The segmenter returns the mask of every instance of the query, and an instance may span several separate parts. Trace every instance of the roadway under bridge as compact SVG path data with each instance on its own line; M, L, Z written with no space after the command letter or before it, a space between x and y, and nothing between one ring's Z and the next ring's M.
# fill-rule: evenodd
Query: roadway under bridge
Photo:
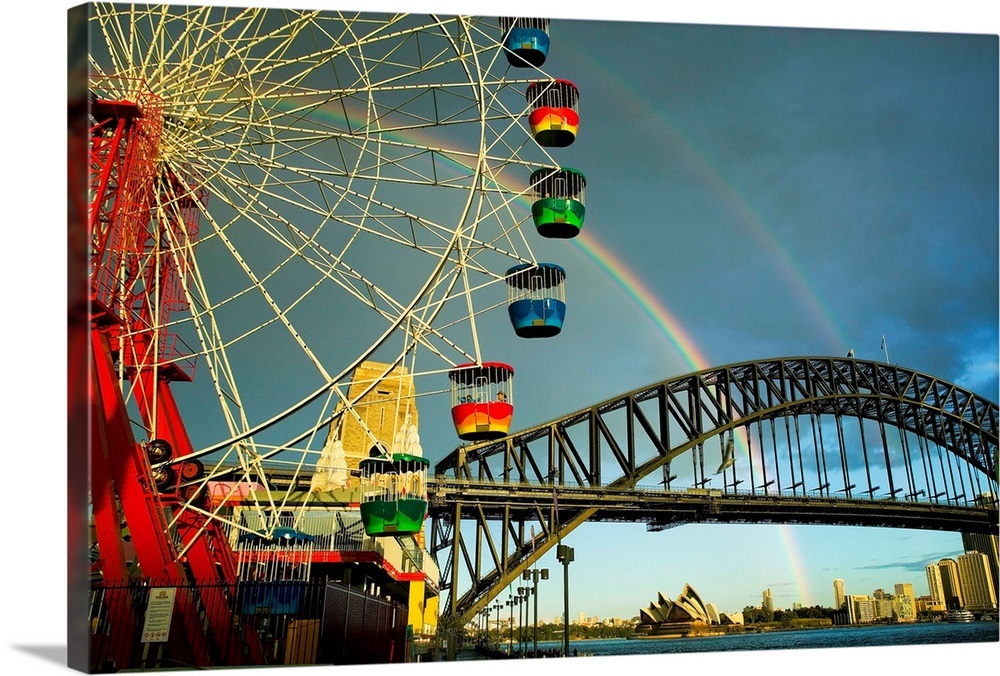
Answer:
M695 522L860 525L994 534L998 528L997 493L998 405L944 380L895 365L849 358L803 357L745 362L676 377L613 398L502 439L459 447L437 464L429 485L431 525L429 548L441 568L442 614L458 624L469 621L565 536L585 521L644 522L650 531Z

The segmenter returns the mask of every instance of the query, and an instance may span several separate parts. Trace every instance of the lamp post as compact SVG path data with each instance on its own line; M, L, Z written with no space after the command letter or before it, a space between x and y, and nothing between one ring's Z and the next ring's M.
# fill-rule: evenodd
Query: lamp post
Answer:
M574 559L574 549L568 546L561 544L557 546L557 560L562 563L564 568L564 631L563 652L564 656L569 657L569 586L568 569L569 565Z
M523 654L527 652L527 641L526 626L528 622L529 610L527 602L531 595L532 591L530 587L519 587L518 590L520 597L523 602L523 621L520 619L522 615L519 615L519 650L523 650Z
M520 609L517 614L517 648L519 652L524 642L524 621L522 618L523 611L529 606L526 604L522 604ZM524 594L524 587L517 587L517 598L522 599L526 598Z
M497 650L499 653L500 647L500 611L503 606L499 599L493 607L496 609L497 617L496 621L497 633Z
M507 602L510 607L510 623L509 627L510 631L510 641L508 647L508 654L512 654L513 650L513 635L514 637L513 612L516 602L514 597L511 593Z
M529 591L534 595L533 647L533 655L537 657L538 627L538 580L548 580L549 576L549 572L547 568L542 569L530 569L523 572L522 579L532 581L533 586Z
M489 633L488 628L490 608L487 606L482 609L480 615L480 619L482 627L482 631L480 633L480 642L484 647L488 647L489 641Z
M532 588L528 587L525 590L524 619L524 628L522 632L524 639L524 653L527 654L528 641L529 637L528 632L528 626L530 618L530 609L528 603L533 594Z

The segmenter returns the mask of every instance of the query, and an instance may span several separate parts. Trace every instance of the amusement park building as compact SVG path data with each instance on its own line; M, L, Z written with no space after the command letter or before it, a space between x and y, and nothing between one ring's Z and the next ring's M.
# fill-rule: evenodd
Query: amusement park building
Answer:
M389 368L387 364L365 362L356 369L348 395L350 399L360 398L353 408L358 417L344 415L342 427L332 427L315 471L307 486L289 485L286 491L271 494L275 502L289 504L288 525L313 539L303 546L302 554L308 559L311 578L328 578L363 587L367 592L392 599L407 606L408 621L415 637L429 637L435 633L438 613L438 568L424 549L424 531L392 537L371 537L366 534L359 507L362 500L362 491L357 474L359 463L369 456L373 447L381 446L386 452L406 441L405 433L415 434L417 412L413 400L414 386L412 377L405 368L392 370L388 378L378 379ZM245 566L254 556L252 549L241 544L234 533L230 539ZM237 507L236 512L248 526L253 527L254 511ZM412 439L408 451L420 450L418 440ZM250 491L245 500L251 504L254 496Z

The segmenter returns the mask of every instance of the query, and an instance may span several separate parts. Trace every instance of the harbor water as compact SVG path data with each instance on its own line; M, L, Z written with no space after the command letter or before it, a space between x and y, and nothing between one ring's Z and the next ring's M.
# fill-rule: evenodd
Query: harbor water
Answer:
M570 654L590 656L617 656L679 653L784 650L798 650L814 648L837 648L974 643L997 643L1000 638L997 622L981 621L969 623L949 623L945 622L868 626L851 626L804 630L733 634L692 638L634 639L617 638L570 641ZM561 649L562 642L547 641L537 644L540 651Z

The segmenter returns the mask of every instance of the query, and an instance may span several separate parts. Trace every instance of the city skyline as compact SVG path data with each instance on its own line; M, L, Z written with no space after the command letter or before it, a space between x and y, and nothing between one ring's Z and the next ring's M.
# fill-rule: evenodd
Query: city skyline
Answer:
M590 542L604 542L613 550L624 548L632 539L628 533L616 532L611 524L593 524L596 536L573 545L576 549L576 561L570 565L571 617L577 605L590 615L631 617L655 595L689 583L724 612L737 612L748 606L759 607L762 589L771 588L775 607L790 608L796 601L806 606L831 604L830 584L836 576L845 579L845 589L870 591L899 582L908 582L927 595L925 572L926 564L946 558L955 558L964 553L960 534L941 534L942 548L910 558L892 554L883 559L871 557L865 566L847 573L839 572L826 562L846 540L877 548L886 535L896 535L905 546L907 539L890 530L861 527L842 527L849 532L828 539L824 546L797 557L787 576L763 577L726 593L728 569L679 571L663 577L662 584L641 588L615 589L612 595L606 594L608 579L616 579L615 562L604 559L581 570L577 564L589 557L600 557L600 549ZM561 616L563 569L551 552L532 567L549 569L549 580L539 584L539 616ZM777 546L788 541L781 539L781 533L763 526L745 525L730 537L735 547L748 547L766 537ZM645 577L655 576L656 561L636 561L636 574ZM700 533L711 534L712 524L697 527ZM505 589L497 598L506 600L509 592ZM895 579L885 579L891 573Z
M772 610L793 610L797 607L807 607L818 606L824 608L837 609L835 585L837 581L844 582L842 591L845 596L872 596L875 592L892 587L894 595L907 594L916 599L933 595L933 591L927 581L926 566L921 575L915 575L919 583L907 580L894 580L890 585L883 583L881 587L874 587L864 590L856 590L851 587L841 577L830 580L833 590L830 595L832 599L820 600L814 603L805 603L797 599L789 601L787 606L774 602ZM627 620L639 617L638 608L630 615L603 615L589 612L586 608L571 615L571 622L581 622L583 618L593 619L599 622L616 618ZM539 622L563 623L562 614L543 614L539 612ZM737 612L749 607L761 608L763 604L759 602L755 604L750 603L738 608L726 608L718 606L720 612ZM766 589L755 592L758 599L772 590ZM710 595L704 594L705 601L717 605ZM943 557L937 561L929 562L927 566L934 565L945 559L949 559L953 557ZM498 597L498 601L506 601L507 597L505 594ZM956 562L966 554L955 554ZM754 591L746 593L748 597L754 595ZM666 597L672 599L671 594L665 594ZM917 593L918 588L924 593ZM662 589L655 593L662 593ZM691 585L697 589L697 585Z
M959 555L954 559L947 557L927 564L925 571L926 593L918 595L915 585L908 581L894 581L891 593L885 591L887 587L879 587L859 593L849 588L842 578L833 578L833 604L820 603L807 605L793 600L790 606L774 605L770 588L762 590L760 605L748 605L740 609L718 609L724 613L731 613L753 608L775 611L784 611L816 606L832 610L840 610L846 600L875 600L907 598L907 615L902 621L914 621L918 615L917 603L928 611L942 613L954 607L947 603L947 594L956 594L955 589L959 587L957 607L974 609L979 612L993 613L997 612L997 593L990 575L990 561L987 555L974 550ZM608 624L619 627L622 622L642 622L641 612L628 616L617 615L611 616L592 615L585 609L572 616L569 624L589 625ZM563 615L550 616L538 615L538 623L563 624ZM882 617L892 617L883 610L881 614L873 607L868 621ZM530 614L526 618L518 617L512 623L519 627L522 620L529 625L534 621ZM940 570L945 568L949 571L942 577ZM709 597L705 597L710 605L716 605ZM501 624L508 621L501 616ZM857 619L852 612L849 617Z

